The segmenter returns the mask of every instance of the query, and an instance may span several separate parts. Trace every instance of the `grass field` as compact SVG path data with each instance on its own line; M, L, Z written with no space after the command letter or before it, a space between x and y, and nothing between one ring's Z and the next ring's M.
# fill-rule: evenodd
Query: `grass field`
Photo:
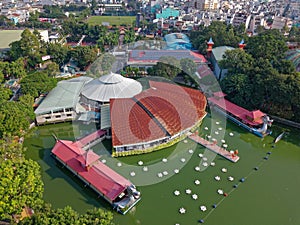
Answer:
M9 44L15 41L20 40L21 36L21 33L24 31L22 30L0 30L0 49L7 48L9 48Z
M128 25L132 25L133 21L135 21L135 16L92 16L87 19L87 23L91 25L100 25L104 22L109 23L109 25L114 25L118 26L122 24Z

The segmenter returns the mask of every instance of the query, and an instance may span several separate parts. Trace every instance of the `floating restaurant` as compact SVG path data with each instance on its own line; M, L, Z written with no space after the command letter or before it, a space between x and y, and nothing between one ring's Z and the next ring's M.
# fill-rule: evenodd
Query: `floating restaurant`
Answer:
M97 131L80 140L74 142L66 140L57 140L55 145L52 150L52 154L58 161L98 194L111 204L119 213L126 214L140 199L140 192L137 191L135 186L128 180L107 166L99 160L100 156L95 153L91 150L83 150L84 146L95 143L95 141L105 137L105 131Z
M271 132L268 128L273 122L267 115L259 110L249 111L231 102L224 98L227 95L222 92L215 92L212 97L207 98L209 104L213 106L217 111L224 115L237 124L242 127L246 129L252 133L260 137L263 137L267 135L271 134Z

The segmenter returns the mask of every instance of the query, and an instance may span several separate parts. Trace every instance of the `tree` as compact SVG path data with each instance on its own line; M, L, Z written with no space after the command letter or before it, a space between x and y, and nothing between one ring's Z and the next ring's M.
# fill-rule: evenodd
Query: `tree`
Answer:
M46 70L49 75L49 76L54 77L59 71L59 65L54 62L52 62L48 64Z
M56 85L57 82L56 79L47 76L49 75L45 72L36 72L24 77L21 81L21 89L23 94L28 94L34 97L38 97L40 94L48 92L53 89Z
M238 43L244 38L247 43L247 37L245 34L245 29L244 32L242 31L243 27L242 26L234 27L231 25L226 25L226 23L218 21L213 21L210 26L206 27L202 26L199 31L194 31L190 33L190 39L194 47L200 51L200 53L205 54L206 52L207 44L206 44L210 37L213 39L214 43L214 47L222 46L226 45L227 46L237 47Z
M158 76L166 78L172 80L181 72L180 63L176 58L164 56L160 58L156 65L153 66L151 70L148 70L148 73L153 76Z
M34 117L32 106L28 107L22 102L4 101L0 106L0 138L5 134L10 134L14 136L20 136L24 134L24 132L28 130L30 122Z
M181 68L184 72L185 73L191 76L194 75L197 69L197 67L194 61L188 58L184 58L180 60L180 64Z
M80 69L83 70L84 70L85 67L90 65L90 64L96 60L98 51L97 52L97 48L88 46L78 46L71 52L72 58L77 64Z
M27 218L19 222L22 225L33 225L37 224L54 225L62 224L69 225L79 225L83 224L90 225L113 225L112 218L113 220L113 213L99 209L95 209L87 210L87 212L81 215L69 206L64 207L66 208L60 209L54 209L46 205L42 208L30 218Z
M246 49L249 54L251 54L254 59L263 58L267 58L271 63L273 65L282 60L285 58L285 53L288 49L288 48L285 42L285 38L278 30L274 29L272 30L268 30L260 34L249 39L249 40L246 46Z
M22 210L25 206L34 207L34 206L42 203L43 184L41 180L40 169L38 163L32 160L20 159L22 160L12 160L8 159L1 162L0 167L0 182L1 180L0 195L2 196L0 200L0 220L11 219L13 214L20 214Z
M247 73L253 66L254 60L252 56L241 49L234 49L232 50L226 51L223 57L223 60L220 61L220 66L223 68L228 69L228 71L227 75L234 74L247 74Z
M70 60L70 55L67 53L71 50L70 49L68 46L59 44L60 43L48 43L46 46L46 50L47 54L51 56L51 60L56 63L60 66L64 66L62 65Z
M98 77L104 74L109 74L107 73L111 72L112 66L113 64L116 60L115 56L109 53L104 53L106 54L103 54L94 61L91 66L88 72L89 75L94 77Z
M36 34L36 32L32 33L29 29L25 29L22 33L21 35L21 39L18 41L13 42L10 44L10 48L9 55L11 59L12 60L16 60L21 57L25 57L27 65L29 68L34 68L36 64L40 63L42 61L40 52L41 50L39 37Z
M5 87L1 85L0 88L0 103L1 105L3 101L4 102L8 100L9 100L12 95L12 91L8 88Z

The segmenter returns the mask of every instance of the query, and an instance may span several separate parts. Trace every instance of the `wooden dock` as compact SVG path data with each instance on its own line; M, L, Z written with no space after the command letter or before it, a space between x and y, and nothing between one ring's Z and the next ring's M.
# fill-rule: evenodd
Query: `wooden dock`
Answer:
M231 153L223 148L219 146L212 142L208 141L194 133L190 135L189 134L189 138L199 144L200 144L210 150L218 154L231 161L232 162L236 162L239 160L239 156L236 155Z

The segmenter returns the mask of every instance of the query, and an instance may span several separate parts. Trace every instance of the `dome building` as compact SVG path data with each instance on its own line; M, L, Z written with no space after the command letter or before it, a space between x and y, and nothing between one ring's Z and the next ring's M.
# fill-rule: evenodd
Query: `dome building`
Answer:
M87 123L94 121L95 122L102 122L101 129L106 129L110 127L109 116L109 103L110 99L127 98L133 97L134 95L139 94L142 90L142 86L138 81L128 78L127 78L115 73L111 73L94 79L90 77L82 76L77 78L73 78L69 80L65 80L58 82L57 87L50 91L49 93L35 111L37 124L53 123L62 122L69 120L78 120Z
M128 78L122 76L121 74L111 73L98 78L86 83L81 92L81 98L80 103L86 106L90 109L94 109L96 111L100 109L101 105L105 104L109 104L110 99L115 98L128 98L132 97L137 94L139 94L142 90L142 85L138 81Z

